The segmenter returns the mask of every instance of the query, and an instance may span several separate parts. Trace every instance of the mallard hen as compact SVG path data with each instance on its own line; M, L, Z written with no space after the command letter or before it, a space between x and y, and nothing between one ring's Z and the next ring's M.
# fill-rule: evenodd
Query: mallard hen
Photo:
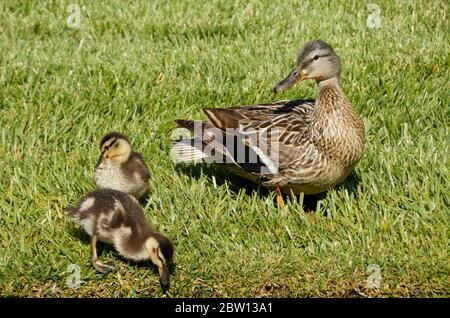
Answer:
M315 100L285 100L267 104L227 108L207 108L203 110L209 121L176 120L178 125L194 132L194 137L180 140L173 144L172 152L179 161L191 161L200 160L222 164L237 174L271 189L275 189L279 205L284 205L281 192L293 195L302 192L306 194L319 194L342 182L350 173L363 154L364 142L364 124L345 95L340 85L341 60L330 45L321 40L307 42L299 53L295 67L288 76L275 87L275 92L282 92L304 80L311 79L316 80L318 92Z

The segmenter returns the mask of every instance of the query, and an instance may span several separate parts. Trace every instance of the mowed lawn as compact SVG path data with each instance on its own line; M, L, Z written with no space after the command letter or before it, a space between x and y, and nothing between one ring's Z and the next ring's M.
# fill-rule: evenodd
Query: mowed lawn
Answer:
M0 11L0 295L30 297L313 297L448 297L450 293L449 224L450 217L449 174L450 113L449 100L450 30L448 1L372 1L380 7L380 28L373 28L377 13L363 1L304 1L279 3L266 1L69 1L1 1ZM366 153L346 183L327 192L321 199L300 196L297 202L289 202L286 214L277 208L273 194L218 169L204 165L176 165L169 152L176 118L203 119L202 107L223 107L275 101L281 99L315 98L315 82L303 82L294 90L275 95L271 88L291 70L298 50L306 41L319 38L329 42L341 57L343 68L341 79L343 89L366 124ZM151 192L144 204L146 216L156 228L173 239L176 252L170 291L166 294L161 291L156 270L148 264L138 264L122 259L112 248L104 248L100 258L115 261L119 270L106 276L96 272L89 262L89 237L65 215L64 210L94 188L93 169L99 154L100 137L113 129L125 133L148 162L152 173ZM81 16L79 28L73 15L71 4L79 5ZM78 268L81 284L76 283Z

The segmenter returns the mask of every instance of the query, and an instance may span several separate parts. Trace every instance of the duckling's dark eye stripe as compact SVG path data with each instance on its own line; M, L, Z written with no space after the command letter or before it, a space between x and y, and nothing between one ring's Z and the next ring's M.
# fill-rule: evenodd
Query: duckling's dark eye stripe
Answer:
M105 148L106 150L110 148L117 140L118 139L114 137L110 143L109 144L105 144Z

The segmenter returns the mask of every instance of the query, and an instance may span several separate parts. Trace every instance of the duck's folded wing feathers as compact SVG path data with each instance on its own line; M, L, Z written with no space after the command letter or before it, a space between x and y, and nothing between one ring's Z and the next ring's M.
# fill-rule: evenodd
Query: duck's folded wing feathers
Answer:
M213 126L223 130L227 128L237 128L241 125L251 124L250 123L262 125L263 126L273 122L275 119L282 118L289 115L298 115L302 116L306 113L310 112L314 105L314 100L283 100L274 103L225 108L204 108L203 110L208 119L209 123Z
M205 155L204 147L208 145L213 147L218 153L231 161L226 163L233 163L249 173L268 176L277 174L279 167L284 165L283 159L291 160L283 156L287 149L301 143L302 137L309 123L309 117L314 105L314 100L296 100L292 101L279 101L275 103L249 106L226 108L209 108L203 109L209 122L196 122L188 120L176 120L178 125L194 132L194 139L178 141L172 147L186 162L195 158L204 160L212 157ZM282 158L272 156L277 148Z
M221 130L206 122L183 120L176 120L178 125L195 133L193 138L187 138L174 142L171 149L172 153L177 160L182 162L200 160L210 163L220 163L236 165L246 171L259 174L271 174L274 170L273 165L267 157L261 152L259 148L255 147L240 136L233 133Z

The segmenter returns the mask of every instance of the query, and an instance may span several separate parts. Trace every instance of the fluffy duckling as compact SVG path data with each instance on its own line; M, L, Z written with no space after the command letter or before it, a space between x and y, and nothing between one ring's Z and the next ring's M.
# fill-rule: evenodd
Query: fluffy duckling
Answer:
M101 154L94 171L95 181L98 188L108 188L134 195L136 198L140 198L147 191L150 176L148 167L143 158L138 152L133 151L129 139L123 135L117 132L112 132L105 135L102 139L100 145Z
M106 273L115 270L115 264L111 262L102 262L98 259L96 246L98 240L113 245L118 252L124 257L136 261L149 260L159 268L161 286L165 289L169 287L169 265L173 258L174 248L172 243L169 239L152 228L145 217L143 208L133 196L111 189L96 189L81 200L75 207L66 209L68 213L75 222L81 225L91 238L90 244L91 250L91 261L93 266L102 273Z

